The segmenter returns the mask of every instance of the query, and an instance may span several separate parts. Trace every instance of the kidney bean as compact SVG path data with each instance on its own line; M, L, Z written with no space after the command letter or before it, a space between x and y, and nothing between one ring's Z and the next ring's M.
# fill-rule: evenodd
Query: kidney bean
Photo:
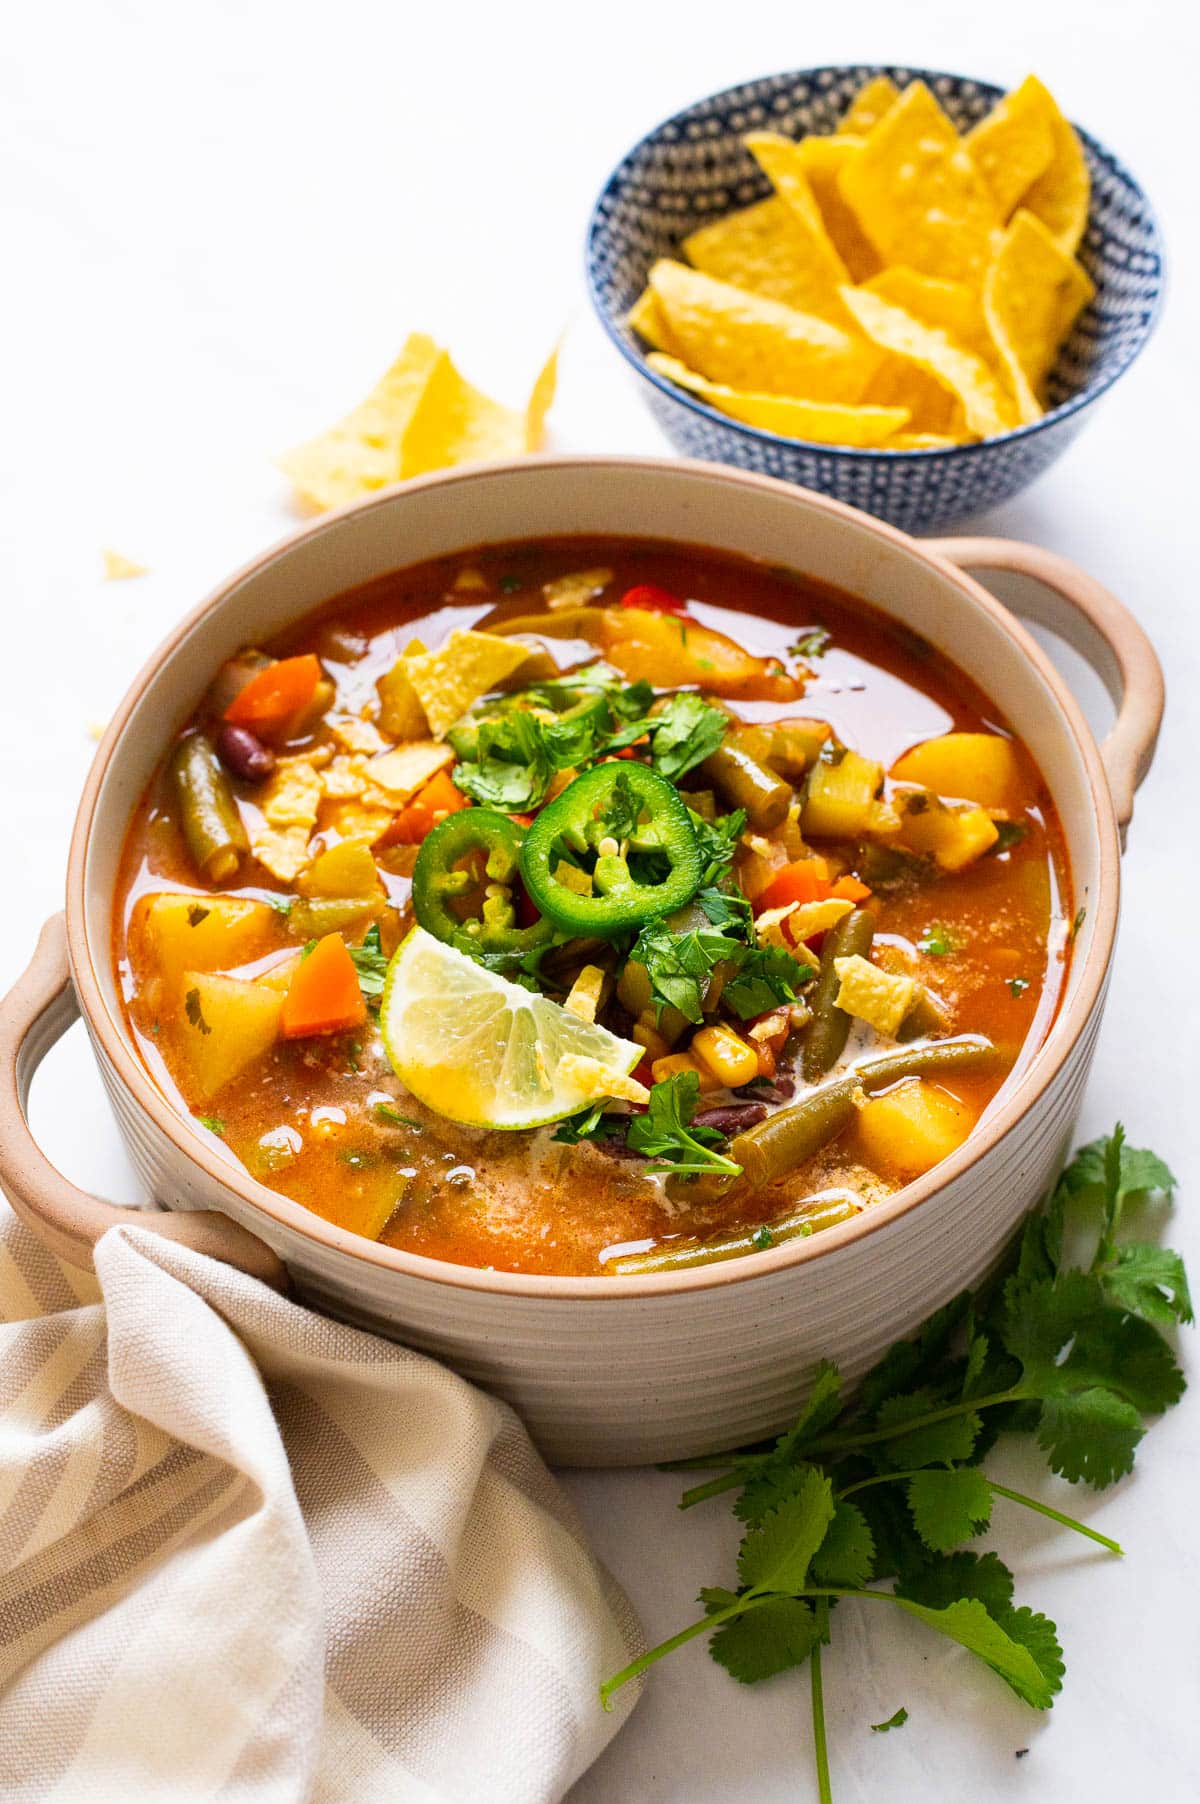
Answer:
M258 739L256 735L246 727L226 722L221 725L216 736L216 749L221 761L233 775L251 782L259 782L270 776L275 769L276 761L274 753Z
M763 1102L746 1102L714 1107L697 1112L693 1119L693 1125L712 1128L724 1134L729 1135L743 1131L755 1125L766 1118L768 1110Z

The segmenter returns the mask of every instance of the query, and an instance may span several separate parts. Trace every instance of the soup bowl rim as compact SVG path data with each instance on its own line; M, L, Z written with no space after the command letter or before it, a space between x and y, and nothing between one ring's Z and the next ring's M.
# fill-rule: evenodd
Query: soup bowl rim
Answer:
M175 1152L243 1206L234 1215L286 1259L291 1234L371 1266L468 1292L551 1301L582 1299L598 1302L686 1294L765 1277L830 1256L888 1228L976 1166L1037 1106L1057 1077L1102 997L1118 919L1120 845L1115 809L1098 746L1072 693L1030 633L993 595L948 558L899 529L822 494L784 481L702 461L669 457L551 453L430 474L321 515L261 551L221 582L179 621L143 664L108 724L85 782L73 829L67 871L66 935L70 969L81 1012L124 1088ZM1088 904L1092 928L1073 994L1065 996L1039 1048L959 1149L916 1180L842 1224L761 1252L676 1272L625 1276L545 1275L468 1267L359 1237L260 1182L209 1145L158 1085L140 1056L128 1025L107 1003L101 969L109 967L112 950L91 945L86 892L90 841L110 770L142 693L201 621L281 556L315 542L347 520L402 501L405 495L448 484L461 488L514 475L535 477L539 468L593 470L601 466L641 472L647 479L689 473L708 483L766 491L787 506L806 505L842 520L917 559L991 617L1030 660L1059 703L1087 778L1097 845L1097 884Z

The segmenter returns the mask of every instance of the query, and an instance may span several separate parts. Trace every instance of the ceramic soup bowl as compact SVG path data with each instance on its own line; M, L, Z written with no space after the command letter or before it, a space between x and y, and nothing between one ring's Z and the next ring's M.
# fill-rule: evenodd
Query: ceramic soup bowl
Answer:
M816 1360L831 1357L853 1382L892 1341L994 1266L1020 1220L1052 1179L1068 1144L1100 1023L1117 927L1121 836L1153 749L1163 697L1154 650L1126 611L1092 579L1054 555L1002 539L919 542L831 499L765 477L674 460L549 457L425 478L308 525L233 576L176 628L134 682L100 745L80 806L70 852L65 913L47 924L30 967L0 1009L0 1182L20 1216L65 1259L84 1266L108 1226L129 1219L282 1285L317 1307L427 1351L514 1403L549 1459L569 1464L631 1464L704 1452L778 1432L797 1411ZM1065 828L1077 899L1084 907L1063 1000L1044 1042L997 1096L963 1146L919 1180L840 1226L737 1260L657 1276L580 1278L524 1275L452 1266L354 1236L255 1181L178 1112L148 1074L125 1026L110 947L116 870L129 818L176 726L188 717L221 661L248 641L268 639L323 601L395 569L488 542L568 533L615 533L696 543L785 565L864 599L928 639L988 693L1040 764ZM26 1127L27 1092L40 1058L81 1013L121 1132L154 1209L133 1216L72 1186L45 1160ZM1097 668L1116 703L1115 727L1099 748L1069 691L1023 626L967 573L976 569L1027 575L1028 613L1078 648Z

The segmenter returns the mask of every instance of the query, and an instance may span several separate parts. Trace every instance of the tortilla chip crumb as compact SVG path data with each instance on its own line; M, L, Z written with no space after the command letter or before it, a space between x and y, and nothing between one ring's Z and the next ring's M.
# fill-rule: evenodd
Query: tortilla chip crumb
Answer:
M135 579L148 573L148 567L110 548L103 548L102 553L104 570L103 574L106 581Z

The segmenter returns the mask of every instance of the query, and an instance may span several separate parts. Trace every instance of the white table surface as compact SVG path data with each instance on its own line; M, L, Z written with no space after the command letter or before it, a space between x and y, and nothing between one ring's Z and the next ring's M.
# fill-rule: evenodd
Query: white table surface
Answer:
M1161 650L1174 703L1130 840L1123 930L1105 1025L1080 1128L1089 1137L1123 1116L1134 1140L1163 1151L1183 1182L1172 1238L1199 1258L1200 1163L1194 1145L1197 935L1177 932L1196 895L1197 397L1196 29L1184 0L1009 0L1003 8L934 0L846 5L511 5L313 4L62 0L9 17L0 69L0 408L4 667L0 733L5 879L0 888L0 986L17 976L43 917L60 906L67 834L93 746L86 723L106 719L136 667L177 617L232 566L289 528L289 495L271 455L331 421L366 390L413 326L435 331L481 384L515 400L556 335L569 326L552 444L567 449L654 451L662 444L627 375L589 317L581 279L581 237L591 198L611 164L648 124L696 96L761 72L825 61L900 59L1014 82L1032 65L1076 116L1129 160L1157 201L1172 253L1173 303L1153 345L1055 470L983 526L1076 557L1138 612ZM1198 1796L1197 1405L1189 1401L1151 1434L1132 1480L1079 1506L1130 1550L1123 1565L1000 1504L998 1545L1016 1561L1019 1596L1058 1620L1069 1666L1065 1694L1046 1720L911 1624L845 1608L826 1670L837 1800L1095 1801L1141 1793L1168 1804ZM573 1794L574 1804L779 1804L813 1796L806 1678L737 1690L697 1644L660 1667L630 1725ZM734 1534L723 1504L681 1517L673 1477L638 1471L567 1477L602 1555L629 1590L655 1640L690 1620L697 1585L728 1581ZM135 1186L77 1028L48 1061L33 1104L38 1133L69 1176L125 1201ZM149 564L149 576L123 585L99 580L104 544ZM1066 1488L1020 1458L1013 1465L1043 1497ZM867 1730L903 1703L911 1718L901 1734Z

